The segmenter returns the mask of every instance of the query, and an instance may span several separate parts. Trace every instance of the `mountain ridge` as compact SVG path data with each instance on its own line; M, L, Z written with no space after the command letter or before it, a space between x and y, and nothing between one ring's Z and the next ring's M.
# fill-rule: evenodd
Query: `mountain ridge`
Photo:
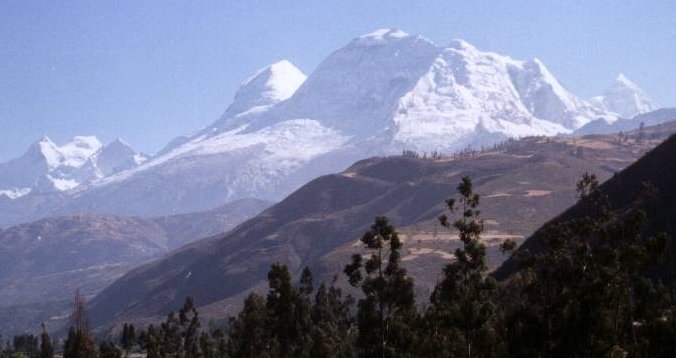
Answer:
M343 170L356 161L368 157L397 154L405 150L451 153L469 147L489 146L508 138L535 135L569 134L592 121L615 122L617 115L598 108L569 93L539 59L523 61L491 52L484 52L463 40L454 40L447 46L437 46L426 38L392 29L381 29L354 39L325 58L307 78L288 61L281 61L265 68L243 82L240 93L223 115L207 127L192 134L175 138L159 154L137 166L80 185L59 195L30 195L5 201L0 226L57 214L65 214L95 209L100 213L150 216L184 213L212 208L248 196L276 202L317 176Z
M676 130L676 123L668 123L658 127L646 127L643 141L638 141L638 131L629 133L626 141L620 142L616 135L563 138L532 137L508 142L494 150L428 159L410 156L377 157L359 161L340 173L323 176L308 183L277 204L228 233L209 237L180 248L164 258L129 272L91 300L90 316L94 325L103 328L111 324L135 320L147 323L179 307L185 295L192 295L204 314L224 318L237 306L246 292L263 287L265 275L271 262L280 261L296 272L306 265L311 266L317 280L329 280L333 274L337 274L356 248L355 243L375 215L386 215L400 230L404 245L402 259L415 277L421 293L429 290L444 263L458 244L448 234L438 233L436 219L443 209L443 201L454 189L462 176L471 175L482 198L482 212L486 220L485 238L489 244L489 260L494 267L500 262L499 243L507 237L519 241L574 202L574 184L582 173L593 170L604 180L623 168Z
M126 143L119 138L109 143L104 145L94 136L75 136L71 141L59 146L45 135L36 141L20 156L0 164L0 195L10 199L17 199L32 192L37 193L64 192L75 188L80 185L136 166L147 160L147 157L135 151Z
M34 328L47 321L55 325L62 323L62 319L51 319L68 315L71 295L77 288L88 299L129 270L145 262L159 258L163 255L194 240L232 229L241 222L257 214L272 203L246 198L209 211L182 215L147 218L91 214L85 214L48 218L7 228L0 230L0 320L0 334L8 334Z
M676 167L673 163L673 159L676 154L676 135L672 135L661 144L647 153L638 160L600 185L599 189L607 197L610 208L621 219L632 209L644 210L647 218L645 229L649 235L668 234L668 240L673 240L676 230L673 220L676 210L676 198L673 188L673 184L676 180ZM545 236L548 229L555 226L559 223L588 215L587 210L584 203L576 202L536 231L523 243L516 253L512 256L494 272L494 277L504 281L519 270L518 251L528 251L532 253L536 253L541 250L540 241ZM672 245L667 245L668 257L666 262L658 264L656 269L651 270L654 277L661 277L673 281L673 269L669 268L667 264L673 265L676 254L676 247ZM643 185L649 185L653 191L654 197L646 200L639 195Z
M626 77L623 73L619 73L609 87L599 96L593 97L590 101L599 107L611 112L616 113L619 117L627 119L632 118L638 115L654 111L660 107L637 85Z

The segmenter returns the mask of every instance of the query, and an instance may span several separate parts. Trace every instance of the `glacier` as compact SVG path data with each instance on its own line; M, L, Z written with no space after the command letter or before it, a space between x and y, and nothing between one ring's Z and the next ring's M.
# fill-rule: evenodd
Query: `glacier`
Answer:
M259 70L242 82L230 106L211 125L173 140L153 158L116 170L104 170L102 175L64 191L58 196L36 201L34 191L12 201L13 205L3 205L7 220L20 221L48 215L92 210L101 213L149 216L190 212L212 208L230 201L250 197L268 200L279 200L315 177L344 169L356 161L370 156L400 154L402 150L452 152L470 146L489 145L506 138L539 135L569 134L593 121L615 122L620 113L596 102L580 99L566 89L539 59L519 60L500 54L482 51L463 40L454 40L445 46L438 46L426 38L394 29L380 29L354 39L328 56L308 77L286 59Z

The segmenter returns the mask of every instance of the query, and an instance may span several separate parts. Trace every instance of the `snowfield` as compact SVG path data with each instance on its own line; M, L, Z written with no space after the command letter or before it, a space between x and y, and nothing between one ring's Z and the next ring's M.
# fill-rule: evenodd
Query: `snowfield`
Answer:
M656 108L642 90L623 76L602 96L587 102L570 93L538 59L523 61L490 52L483 52L461 39L440 48L424 37L390 29L382 29L356 38L330 55L307 77L287 60L280 61L258 71L242 83L232 103L213 124L194 133L176 138L154 157L147 160L120 141L103 148L94 137L78 137L71 143L60 147L40 142L42 167L26 172L16 171L11 163L0 165L0 194L13 199L0 210L17 222L55 213L64 213L91 210L103 213L145 215L159 215L204 210L245 196L277 201L316 176L342 170L355 161L369 156L399 154L404 149L450 152L470 146L488 145L511 137L568 134L593 121L612 123L628 114L638 114ZM62 191L63 195L38 202L21 199L40 195L34 182L47 174L53 189ZM102 152L108 146L110 155Z

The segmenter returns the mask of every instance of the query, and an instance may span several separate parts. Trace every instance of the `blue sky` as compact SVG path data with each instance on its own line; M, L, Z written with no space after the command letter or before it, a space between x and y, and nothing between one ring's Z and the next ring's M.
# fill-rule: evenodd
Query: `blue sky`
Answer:
M105 142L120 136L138 149L153 153L174 137L201 128L217 118L225 110L240 82L259 68L281 59L288 59L309 74L323 58L355 37L382 27L396 28L424 35L441 46L454 38L465 39L479 48L506 54L519 59L540 58L566 87L579 96L586 97L599 93L620 71L639 84L662 106L676 106L676 1L392 1L258 1L252 0L240 1L60 1L4 0L0 3L0 162L20 155L30 143L45 133L58 143L78 134L95 134Z

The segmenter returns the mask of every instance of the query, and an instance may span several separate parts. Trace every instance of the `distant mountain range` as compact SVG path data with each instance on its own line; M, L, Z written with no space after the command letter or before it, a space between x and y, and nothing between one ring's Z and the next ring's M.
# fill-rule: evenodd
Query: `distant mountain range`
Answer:
M92 212L103 214L152 216L192 212L216 207L233 200L249 197L277 201L317 176L343 170L355 161L373 156L398 154L405 150L453 152L469 146L487 146L507 138L540 135L570 134L594 122L600 126L655 109L655 105L640 88L621 75L601 97L586 102L567 91L539 59L523 61L494 53L481 51L465 41L455 40L446 46L438 46L423 37L397 30L383 29L356 38L330 55L307 77L288 61L281 61L261 70L242 83L233 102L218 120L198 132L174 139L156 155L147 160L119 141L102 148L96 139L78 136L72 144L58 147L46 138L37 143L22 157L0 166L0 227L50 216Z
M31 193L36 194L70 190L82 184L96 180L134 167L146 161L148 157L135 151L119 138L104 146L95 136L77 136L70 142L60 146L56 144L48 137L44 136L30 146L28 150L20 157L0 165L0 197L16 199Z
M23 155L0 165L0 259L0 331L7 334L38 327L42 320L57 325L65 320L72 292L79 287L91 300L91 322L99 328L126 321L146 322L177 308L186 295L193 295L205 316L221 318L236 309L245 293L262 287L270 262L282 261L295 270L309 264L323 280L340 271L346 259L357 250L354 242L376 215L388 215L401 230L405 243L402 260L416 278L418 292L425 296L457 243L439 229L435 220L462 175L472 175L482 199L492 268L504 260L496 246L507 237L521 241L574 202L574 183L583 171L592 171L605 180L628 165L676 131L676 109L661 109L635 84L621 74L602 95L584 101L568 91L538 59L523 61L481 50L460 39L439 47L423 37L384 28L359 37L331 54L308 77L286 59L265 67L243 81L228 109L207 128L175 138L153 157L139 153L120 139L104 145L94 136L79 136L60 146L46 136L33 143ZM280 202L259 214L274 201Z
M584 172L596 173L602 181L611 177L676 132L676 122L630 132L621 138L616 134L580 137L533 137L507 142L496 148L483 152L436 158L401 156L382 157L359 161L341 173L319 177L305 185L280 202L231 231L186 245L161 259L134 269L106 288L90 302L89 312L93 325L100 328L129 321L146 323L180 307L186 295L193 296L203 316L222 318L237 311L247 291L264 289L267 270L272 262L281 261L297 273L305 265L312 267L317 281L328 280L335 274L340 274L349 257L359 250L358 240L376 215L387 215L400 230L403 242L402 260L416 280L418 293L423 300L439 278L443 266L459 243L452 234L440 229L436 219L443 210L443 200L452 196L461 177L471 175L481 199L481 208L486 230L483 237L488 244L490 265L495 268L506 258L498 252L498 245L506 238L522 240L575 202L575 184Z
M575 131L575 135L600 134L604 134L626 132L638 129L641 125L648 126L656 125L676 120L676 108L665 108L635 116L631 119L625 119L621 118L614 122L608 123L602 120L593 121Z
M88 214L49 218L0 230L0 323L0 335L9 336L14 333L35 329L41 322L50 321L54 325L64 322L70 309L72 295L78 288L87 297L91 297L122 275L140 264L159 257L194 240L228 231L243 221L254 216L272 203L251 199L243 199L209 211L181 215L146 218Z

